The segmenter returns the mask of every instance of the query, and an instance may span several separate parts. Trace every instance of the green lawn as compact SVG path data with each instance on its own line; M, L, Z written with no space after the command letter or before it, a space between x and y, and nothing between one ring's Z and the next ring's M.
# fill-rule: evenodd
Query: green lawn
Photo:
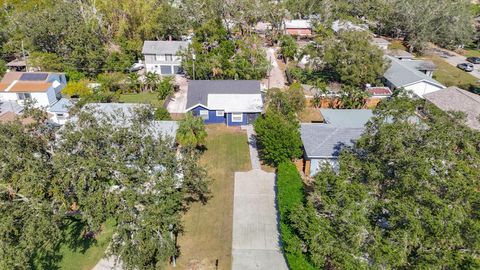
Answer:
M177 260L177 268L169 267L169 269L215 269L215 259L219 262L218 269L231 269L232 224L233 220L233 205L234 171L247 171L251 169L246 133L238 128L231 128L221 125L208 125L207 129L208 135L206 146L207 150L202 157L201 162L206 168L212 181L209 186L213 197L204 205L195 202L183 218L185 233L179 236L178 243L180 247L180 256Z
M480 87L480 85L477 78L468 73L461 70L456 67L451 65L441 58L437 56L430 56L426 57L436 63L437 69L434 73L433 77L441 83L447 86L458 86L464 89L468 90L476 87Z
M99 261L103 256L112 236L115 224L114 220L109 220L105 223L103 231L99 234L95 240L88 240L81 237L72 241L74 244L70 245L63 245L60 250L62 258L59 264L59 269L78 270L91 270ZM79 226L79 222L72 222L67 229L71 231L75 230L79 231L83 228Z
M478 49L466 49L466 52L465 57L480 57L480 50Z
M164 101L158 99L158 95L157 93L145 92L141 92L143 93L127 94L121 94L120 97L120 102L129 103L143 103L150 104L156 107L158 107L162 106Z

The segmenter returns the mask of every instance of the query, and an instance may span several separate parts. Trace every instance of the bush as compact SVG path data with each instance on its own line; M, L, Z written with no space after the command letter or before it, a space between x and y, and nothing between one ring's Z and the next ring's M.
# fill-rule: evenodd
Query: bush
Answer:
M257 136L260 156L266 164L277 166L281 163L301 156L302 152L301 148L302 142L301 142L299 129L300 127L298 122L292 114L288 116L282 115L281 113L269 110L264 116L260 117L255 121L254 126Z
M289 217L291 213L296 211L304 205L305 199L302 180L294 164L290 162L286 162L279 165L277 173L277 200L280 217L280 231L282 239L282 247L290 269L295 269L306 270L315 269L308 261L304 254L302 252L303 248L301 239L296 234L295 230L291 227L291 222Z
M171 120L171 118L170 114L166 108L160 107L155 110L154 115L155 120Z

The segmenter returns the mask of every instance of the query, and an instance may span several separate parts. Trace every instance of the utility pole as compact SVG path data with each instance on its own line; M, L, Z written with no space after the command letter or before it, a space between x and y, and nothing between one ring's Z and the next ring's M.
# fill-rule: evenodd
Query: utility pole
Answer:
M21 47L23 58L25 62L25 71L28 72L28 66L27 59L25 53L23 39L21 42Z
M195 80L195 64L196 56L193 52L192 57L193 62L192 60L193 64L193 80Z
M267 90L271 89L270 88L270 81L271 71L272 67L270 66L268 72L268 77L267 86ZM272 64L272 58L273 57L269 56L270 65Z

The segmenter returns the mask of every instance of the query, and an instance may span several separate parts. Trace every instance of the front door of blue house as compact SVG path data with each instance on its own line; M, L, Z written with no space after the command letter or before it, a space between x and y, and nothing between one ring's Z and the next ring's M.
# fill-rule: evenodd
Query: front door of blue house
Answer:
M258 116L258 114L256 113L247 113L246 116L246 124L253 124Z

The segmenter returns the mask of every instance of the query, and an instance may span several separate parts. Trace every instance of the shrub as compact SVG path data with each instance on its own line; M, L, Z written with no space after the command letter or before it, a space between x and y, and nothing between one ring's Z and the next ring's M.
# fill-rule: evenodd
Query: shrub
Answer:
M295 231L291 225L291 221L289 217L292 213L303 207L305 199L302 180L294 164L290 162L286 162L279 165L277 173L277 200L280 217L280 231L282 239L282 247L288 263L291 269L309 270L314 269L302 252L303 248L301 239L297 236Z
M257 119L254 126L258 141L260 155L263 161L267 164L276 166L281 163L299 157L302 153L301 147L302 143L300 138L299 123L292 114L286 116L272 110L269 110L265 115Z
M155 120L171 120L171 118L170 114L166 108L160 107L155 110L154 115Z

